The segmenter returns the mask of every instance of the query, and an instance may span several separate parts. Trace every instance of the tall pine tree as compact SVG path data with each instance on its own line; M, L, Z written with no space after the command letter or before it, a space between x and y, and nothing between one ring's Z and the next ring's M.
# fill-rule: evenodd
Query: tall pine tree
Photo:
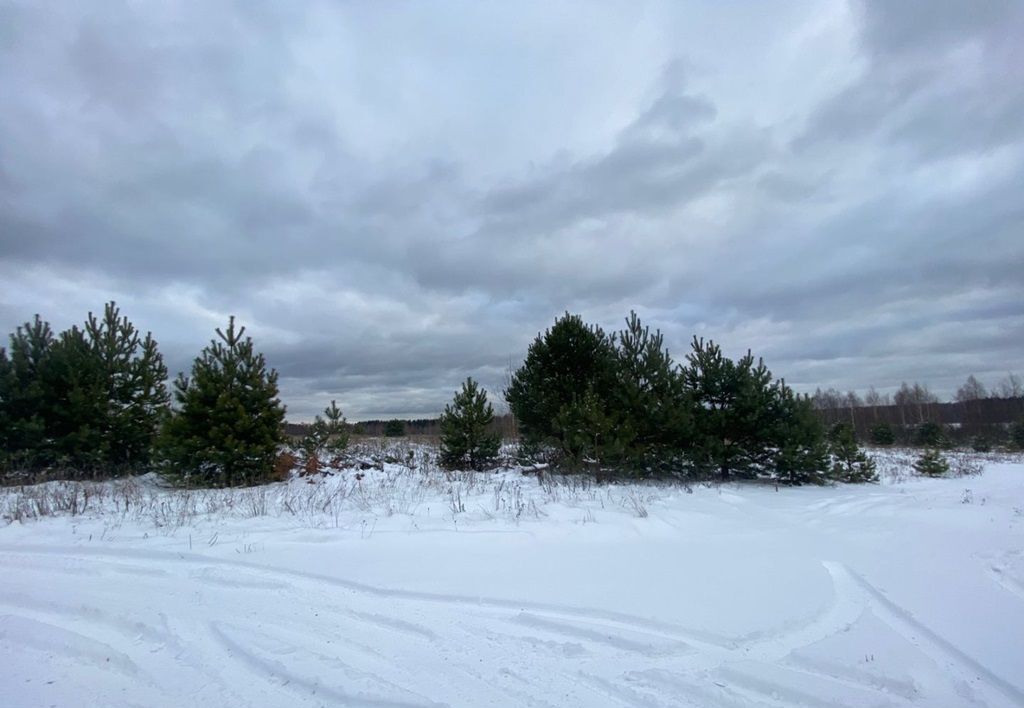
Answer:
M788 484L823 483L828 469L828 457L822 425L809 397L797 395L781 381L774 388L776 396L771 415L774 422L772 442L774 472L777 480Z
M40 385L47 405L45 410L48 463L59 467L63 473L78 476L89 473L107 474L104 464L107 460L111 442L104 425L107 402L106 372L84 332L76 326L59 334L40 367Z
M586 325L580 316L566 313L531 344L524 363L513 375L504 395L518 423L522 438L527 448L545 446L558 450L572 458L585 457L586 449L579 442L601 434L598 430L580 430L579 426L611 415L616 375L616 358L613 336L606 335L600 327Z
M0 379L0 407L5 423L3 435L8 465L14 468L30 468L48 464L52 456L48 443L46 423L51 405L44 392L42 373L54 339L50 325L37 314L32 321L18 327L10 337L10 349L4 358L3 375Z
M103 375L103 400L96 424L102 432L105 441L104 460L110 467L136 469L149 463L159 423L169 403L169 395L166 387L167 369L150 332L143 338L127 317L122 317L116 303L112 301L105 306L102 320L89 313L85 331Z
M644 326L635 312L631 312L624 329L619 333L616 347L617 373L614 402L622 417L617 426L625 464L638 474L673 474L680 472L682 452L692 433L693 424L689 394L682 375L663 343L663 335Z
M724 356L717 344L694 337L688 363L682 372L692 397L695 430L690 453L691 459L698 473L709 474L716 473L721 479L753 477L770 462L774 423L771 415L776 394L771 384L771 375L760 359L756 363L751 352L735 362Z
M180 374L174 385L174 396L177 406L165 426L161 445L166 471L188 483L219 486L251 484L266 480L271 473L279 445L283 442L282 426L285 410L278 397L277 372L267 368L264 356L255 352L251 338L243 337L246 328L236 329L233 316L226 330L216 329L216 336L194 362L190 378Z

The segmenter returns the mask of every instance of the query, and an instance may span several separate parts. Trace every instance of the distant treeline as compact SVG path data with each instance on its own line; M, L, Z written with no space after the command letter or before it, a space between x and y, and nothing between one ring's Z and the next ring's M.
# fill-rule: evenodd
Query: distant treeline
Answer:
M957 402L939 402L906 404L868 405L862 401L853 406L846 405L824 408L815 406L815 413L827 429L838 423L852 424L858 439L864 442L872 442L871 430L880 424L889 425L898 443L915 445L915 435L920 424L928 422L935 423L943 427L951 441L966 443L978 436L985 436L997 441L1005 436L1007 430L1024 415L1024 397L1004 399L991 398ZM420 436L434 438L440 436L440 418L399 420L403 430L402 435ZM384 436L388 424L394 426L394 420L371 420L351 424L350 429L353 434L374 437ZM509 414L495 416L492 430L507 440L515 440L519 436L514 417ZM287 436L295 438L304 436L310 427L306 423L288 423Z
M912 443L915 431L923 423L934 423L942 426L951 440L965 442L977 436L987 436L997 440L1004 436L1009 427L1024 415L1024 398L990 398L943 403L939 402L904 404L846 406L815 409L826 425L842 422L853 426L859 439L871 440L871 430L880 424L890 425L899 442Z
M894 395L880 394L872 387L864 397L852 391L844 393L835 389L817 390L811 397L812 405L825 424L845 423L853 427L859 439L869 441L876 437L872 432L888 426L899 443L914 444L918 430L924 424L939 425L948 441L965 443L981 436L995 442L1001 440L1014 423L1024 418L1024 386L1016 374L1011 373L989 390L972 375L957 390L953 401L942 403L926 384L904 382Z
M376 419L351 423L348 428L352 434L373 437L388 436L390 427L391 434L438 438L441 433L439 418L407 419L398 419L397 423L401 426L401 432L397 433L396 419L380 420ZM490 430L497 433L505 439L514 439L518 436L514 419L510 414L495 415ZM295 438L305 436L311 424L299 423L287 423L286 435Z

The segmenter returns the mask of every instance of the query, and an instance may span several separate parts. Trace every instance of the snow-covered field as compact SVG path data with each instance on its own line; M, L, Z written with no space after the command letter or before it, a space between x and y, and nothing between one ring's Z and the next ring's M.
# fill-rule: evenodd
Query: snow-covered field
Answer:
M904 477L900 460L888 460L883 485L792 489L753 485L710 487L620 486L546 482L515 472L455 476L394 465L364 472L231 492L185 492L160 489L153 480L85 486L55 484L0 492L0 515L21 519L0 524L0 705L10 708L49 706L968 706L1024 706L1024 463L989 461L979 476L932 480Z

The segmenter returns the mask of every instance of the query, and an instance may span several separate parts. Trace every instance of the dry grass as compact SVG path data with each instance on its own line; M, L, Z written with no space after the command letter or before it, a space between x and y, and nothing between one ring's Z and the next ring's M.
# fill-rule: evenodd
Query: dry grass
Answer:
M168 486L154 475L103 481L55 481L0 488L0 518L8 523L25 523L48 517L91 517L115 524L134 521L164 532L226 518L292 517L301 525L315 528L366 525L368 517L442 515L455 522L464 515L516 523L544 517L556 506L582 510L584 520L594 520L594 510L617 510L643 519L662 496L692 489L681 482L608 482L586 475L558 475L543 467L511 468L493 472L447 471L436 465L436 447L412 442L409 438L359 440L343 453L315 464L314 470L292 453L281 454L275 465L275 483L235 489L185 489ZM903 483L916 476L912 466L920 451L907 449L876 449L871 451L884 483ZM952 478L978 474L985 462L1021 462L1022 454L947 452Z

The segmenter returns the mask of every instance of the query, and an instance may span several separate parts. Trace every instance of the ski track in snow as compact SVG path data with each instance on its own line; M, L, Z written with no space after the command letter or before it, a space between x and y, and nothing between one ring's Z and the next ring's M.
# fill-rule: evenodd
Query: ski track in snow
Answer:
M844 705L906 706L914 703L877 680L807 666L779 666L793 651L845 631L868 609L947 673L964 705L1024 705L1024 693L952 645L855 572L837 561L823 564L833 583L832 600L824 611L801 626L744 640L718 637L645 618L578 607L381 588L340 579L261 566L255 563L180 553L52 547L0 547L0 562L39 579L35 594L0 587L0 644L40 652L154 685L175 704L185 686L199 689L193 699L202 704L214 698L241 705L346 705L385 708L471 705L466 696L494 695L496 704L540 707L618 705L643 707L711 705L733 706ZM121 615L98 609L86 599L49 598L44 578L51 573L79 574L86 571L132 578ZM169 578L187 578L190 595L164 598L172 609L164 616L149 609ZM216 619L194 608L216 608ZM838 704L829 694L846 697Z

